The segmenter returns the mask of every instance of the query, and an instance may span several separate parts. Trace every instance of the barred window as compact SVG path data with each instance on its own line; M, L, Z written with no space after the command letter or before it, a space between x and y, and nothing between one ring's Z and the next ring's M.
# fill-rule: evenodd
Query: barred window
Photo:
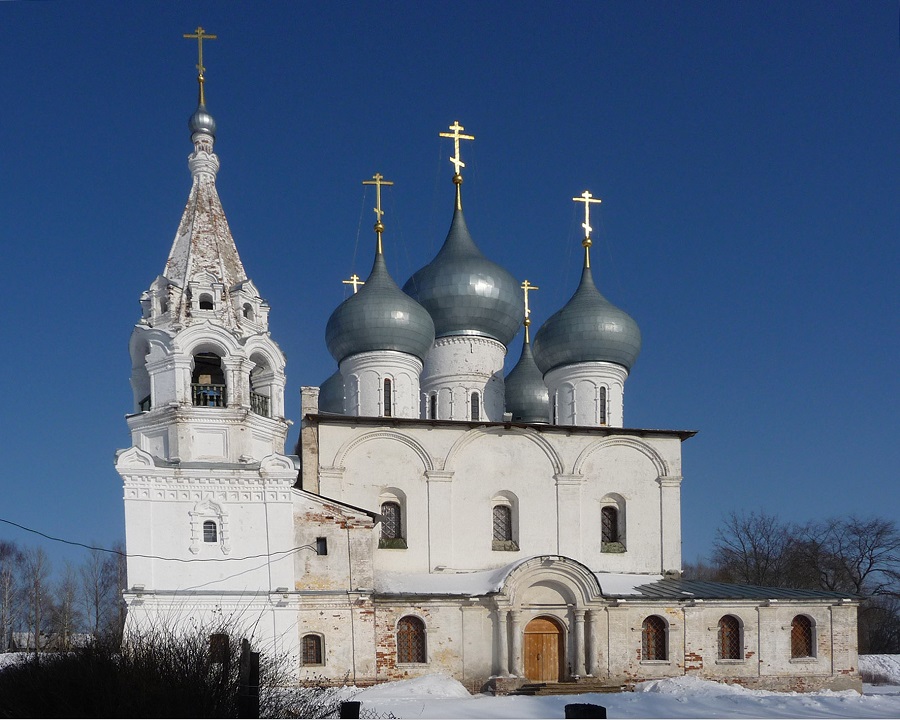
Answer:
M480 400L479 396L477 392L473 392L471 395L471 418L474 422L480 420Z
M741 658L741 632L740 621L735 617L731 615L725 615L720 620L718 624L718 655L719 659L725 659L736 660Z
M438 398L436 393L430 395L429 401L430 403L430 419L437 419L437 402Z
M402 538L401 509L399 503L395 502L386 502L381 505L382 524L381 531L382 539L392 540Z
M665 621L661 617L653 615L647 618L643 621L642 628L642 660L668 660L667 643L667 630Z
M215 521L208 520L203 523L203 534L204 542L211 543L217 542L217 527Z
M793 620L791 626L791 658L805 658L814 656L813 649L813 623L809 617L802 615L798 615Z
M619 541L618 517L618 509L611 506L604 506L601 511L601 534L603 543L611 543Z
M605 425L608 423L607 414L607 388L604 386L599 389L599 397L598 401L599 407L599 421L601 425Z
M397 627L397 663L426 663L426 643L425 626L421 619L411 616L405 616L399 621Z
M497 541L513 541L512 522L512 512L510 506L501 504L493 506L493 539Z
M323 665L322 639L320 635L308 634L303 636L302 641L302 662L304 666L315 665Z
M383 383L383 399L384 417L392 417L392 383L390 379L385 379Z

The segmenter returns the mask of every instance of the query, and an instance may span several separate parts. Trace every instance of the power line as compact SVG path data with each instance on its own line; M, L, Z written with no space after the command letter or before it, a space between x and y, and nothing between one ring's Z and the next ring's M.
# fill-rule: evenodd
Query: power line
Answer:
M171 562L193 563L200 562L231 562L265 558L272 558L280 556L285 556L302 549L316 550L314 545L302 545L283 551L253 555L236 558L174 558L141 554L129 554L118 550L94 546L53 536L0 517L0 522L10 525L31 533L36 534L49 540L83 548L112 554L127 558L133 558L152 559Z

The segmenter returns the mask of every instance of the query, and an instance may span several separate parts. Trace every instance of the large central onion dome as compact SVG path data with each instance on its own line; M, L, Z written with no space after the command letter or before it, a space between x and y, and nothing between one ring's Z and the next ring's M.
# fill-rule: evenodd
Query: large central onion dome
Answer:
M326 344L331 354L339 363L349 356L368 351L391 350L413 355L423 360L433 344L435 333L432 319L424 308L400 289L388 273L383 256L379 251L376 255L370 276L358 291L343 302L330 316L326 329Z
M433 261L415 273L404 286L403 290L423 305L433 319L437 337L460 335L488 336L507 346L518 330L521 312L518 296L518 285L510 273L484 256L475 244L467 228L461 208L457 207L445 242Z
M583 362L608 362L620 365L630 370L641 350L641 334L638 326L632 317L609 302L595 286L590 267L585 265L578 289L567 304L544 323L535 337L533 350L536 364L544 375L555 368Z

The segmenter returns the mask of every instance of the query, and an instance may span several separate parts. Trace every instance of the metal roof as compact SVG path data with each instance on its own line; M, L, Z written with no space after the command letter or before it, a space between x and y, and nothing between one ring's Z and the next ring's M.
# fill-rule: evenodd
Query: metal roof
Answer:
M661 600L689 600L693 599L708 600L797 600L802 601L819 600L832 601L844 599L857 599L851 593L804 589L776 588L696 580L674 579L664 579L636 587L640 599ZM633 595L621 597L636 598Z

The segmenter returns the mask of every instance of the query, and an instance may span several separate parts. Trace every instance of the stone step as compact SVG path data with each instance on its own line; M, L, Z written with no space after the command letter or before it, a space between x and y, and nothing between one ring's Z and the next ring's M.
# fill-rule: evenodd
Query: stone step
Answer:
M581 682L545 683L529 683L521 686L509 694L516 695L535 696L558 695L569 695L589 693L615 693L630 690L627 686L620 684L612 684L595 681L585 681Z

